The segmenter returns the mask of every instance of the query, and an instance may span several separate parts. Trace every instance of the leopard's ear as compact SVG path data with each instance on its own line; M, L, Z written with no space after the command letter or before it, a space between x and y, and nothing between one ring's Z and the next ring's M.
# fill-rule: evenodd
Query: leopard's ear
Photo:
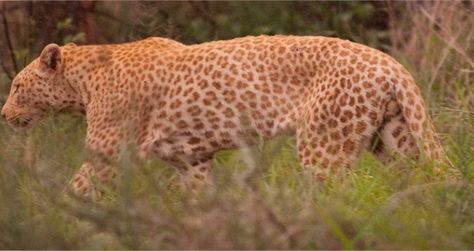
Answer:
M61 64L61 54L60 47L56 44L53 43L46 46L41 53L40 57L39 57L41 65L42 65L42 69L45 70L49 72L58 70Z

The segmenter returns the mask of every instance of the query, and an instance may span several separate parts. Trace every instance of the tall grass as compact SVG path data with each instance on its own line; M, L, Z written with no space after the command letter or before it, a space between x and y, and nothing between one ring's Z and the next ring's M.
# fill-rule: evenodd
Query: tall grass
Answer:
M172 168L156 159L138 163L125 151L119 167L126 174L120 186L98 204L64 196L63 189L84 158L83 141L85 134L85 121L68 117L50 118L42 125L26 134L13 133L5 124L0 124L0 248L5 249L350 249L474 249L474 115L473 68L472 63L474 22L472 12L463 2L442 2L406 3L406 12L400 12L400 6L393 6L391 33L392 44L391 53L408 67L421 87L450 158L462 174L460 180L454 181L433 174L431 165L408 160L399 160L384 166L368 153L364 153L356 167L343 177L332 177L324 183L315 183L298 164L295 152L295 140L291 137L282 137L241 150L219 152L214 159L215 184L197 196L191 196L179 188L178 179Z

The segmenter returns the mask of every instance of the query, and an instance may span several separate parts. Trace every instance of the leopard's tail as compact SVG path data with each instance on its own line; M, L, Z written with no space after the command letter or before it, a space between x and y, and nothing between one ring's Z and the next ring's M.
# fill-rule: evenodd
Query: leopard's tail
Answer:
M410 74L404 69L404 78L399 82L392 80L394 82L392 83L396 102L400 110L401 121L404 121L406 129L413 138L417 147L419 157L424 158L437 164L444 164L448 166L453 167L444 150L437 135L432 121L425 107L426 107L418 87Z

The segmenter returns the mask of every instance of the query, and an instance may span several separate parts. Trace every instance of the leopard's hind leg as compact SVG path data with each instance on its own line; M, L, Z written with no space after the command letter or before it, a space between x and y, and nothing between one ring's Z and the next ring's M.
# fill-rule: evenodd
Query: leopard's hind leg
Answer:
M373 151L377 156L379 160L386 164L391 161L397 156L412 157L416 157L419 153L415 140L411 134L408 128L402 115L398 114L385 122L383 126L374 137L378 137L379 142L376 143L371 147Z
M380 161L386 164L391 161L397 156L412 157L416 157L420 154L415 139L411 133L400 109L398 105L395 101L391 101L387 105L382 124L372 139L372 144L370 148L376 155Z
M306 168L310 168L315 178L323 180L329 175L335 174L354 165L358 159L361 151L369 145L371 137L380 125L382 120L382 114L375 113L371 114L363 105L359 106L355 110L348 106L342 107L325 105L316 100L308 107L312 108L304 112L297 126L297 148L301 164Z

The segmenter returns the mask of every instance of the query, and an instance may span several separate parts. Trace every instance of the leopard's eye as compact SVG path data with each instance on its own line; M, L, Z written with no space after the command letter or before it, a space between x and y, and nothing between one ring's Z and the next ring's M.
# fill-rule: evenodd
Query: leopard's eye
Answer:
M13 94L14 94L19 90L20 86L21 85L15 85L14 88Z

